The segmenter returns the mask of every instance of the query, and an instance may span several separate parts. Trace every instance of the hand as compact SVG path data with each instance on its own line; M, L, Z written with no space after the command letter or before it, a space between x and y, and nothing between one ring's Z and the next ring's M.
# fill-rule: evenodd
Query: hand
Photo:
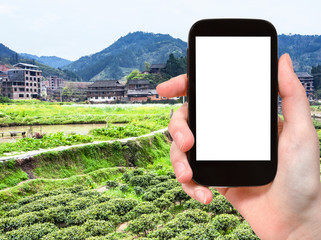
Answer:
M278 66L279 70L278 74L279 94L282 99L282 107L284 122L279 118L278 167L277 173L273 182L268 185L257 187L223 188L217 189L242 215L248 221L252 228L261 239L321 239L321 198L320 175L320 157L318 137L311 120L310 109L305 90L293 70L292 63L289 55L285 54L279 60ZM210 203L212 199L212 192L206 187L198 185L192 181L192 171L188 163L186 152L194 145L194 137L187 123L187 104L183 104L181 108L174 113L169 125L169 131L174 140L172 144L170 154L171 160L177 179L182 185L185 192L194 199L206 204ZM168 98L186 95L188 81L186 75L181 75L157 86L157 90L160 95Z

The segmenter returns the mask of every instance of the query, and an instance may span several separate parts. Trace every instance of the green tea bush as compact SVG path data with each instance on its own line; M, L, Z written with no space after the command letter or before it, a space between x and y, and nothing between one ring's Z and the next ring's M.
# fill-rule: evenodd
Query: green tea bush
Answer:
M146 214L157 213L160 211L153 203L149 202L143 202L137 205L130 211L124 216L123 220L126 221L134 219L143 214Z
M174 204L171 201L166 198L161 197L156 199L153 202L155 205L156 206L161 210L163 211L164 210L169 208Z
M206 208L207 205L204 204L199 202L200 201L196 201L195 199L190 199L184 203L183 206L184 209L201 209L201 210L205 208Z
M80 210L84 209L88 207L99 203L99 202L96 198L90 197L80 197L68 203L68 206L72 208L70 209L73 209L73 211Z
M156 227L158 222L159 222L159 218L157 214L143 214L136 219L130 222L130 223L128 226L128 230L134 233L135 234L144 233L145 236L147 233L147 231L149 231L155 228Z
M210 204L206 205L205 210L209 212L213 212L215 214L230 213L233 211L233 207L226 199L223 195L217 195L217 196L213 198L212 202Z
M106 182L106 186L109 188L116 188L118 186L118 182L113 180L109 180Z
M134 176L130 178L130 183L133 187L134 186L146 187L150 185L150 181L156 176L149 174L145 174L147 175L140 175Z
M139 196L143 194L144 193L144 189L143 188L139 186L135 186L134 188L135 194Z
M127 192L129 190L129 186L127 184L123 184L119 186L119 190L123 192Z
M85 230L88 233L92 236L103 235L105 235L114 231L115 227L114 224L108 221L100 220L89 220L82 225L82 226Z
M55 196L45 197L35 201L29 203L24 205L18 209L12 210L8 212L7 216L16 216L21 214L30 212L43 210L48 208L57 206L61 205L65 205L70 201L71 201L75 198L75 194L66 193L68 194L62 194Z
M227 234L231 232L236 226L240 224L240 219L232 214L219 214L214 217L212 221L213 226L222 234Z
M166 211L162 211L162 213L160 215L160 220L161 220L165 223L171 220L172 218L172 214L169 212L165 210Z
M181 204L182 202L190 199L190 198L185 192L182 188L181 185L180 187L176 187L165 192L167 193L163 194L163 197L166 198L173 203L178 202Z
M220 238L220 233L217 231L212 231L207 228L208 226L208 224L197 224L192 227L193 228L187 229L177 235L178 236L174 238L175 240L196 239L208 240L217 239L219 236Z
M41 239L44 240L71 240L69 239L76 240L84 240L91 235L90 234L90 233L86 231L86 230L84 227L80 226L72 226L70 227L64 228L53 232L48 234Z
M60 206L50 208L42 211L37 214L41 214L43 223L44 222L50 222L56 224L65 223L69 214L72 210L73 209L69 206L64 206L60 205Z
M42 221L41 217L34 213L26 213L16 217L1 218L0 221L0 231L5 232L11 231L17 229L21 227L32 225L36 223L38 223Z
M6 233L5 236L8 240L14 240L18 239L23 240L30 240L39 239L44 236L52 232L59 230L58 227L51 223L42 223L40 224L35 224L30 226L18 228L17 230L11 231Z

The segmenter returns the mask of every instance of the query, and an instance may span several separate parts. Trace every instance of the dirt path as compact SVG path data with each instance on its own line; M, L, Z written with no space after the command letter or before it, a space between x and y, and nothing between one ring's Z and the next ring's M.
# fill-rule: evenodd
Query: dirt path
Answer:
M29 158L42 153L53 151L60 151L72 148L85 146L87 145L105 143L112 143L118 141L124 143L125 143L130 140L134 140L138 138L151 136L157 133L162 133L168 130L165 128L163 129L152 132L148 134L137 137L133 137L122 139L113 140L103 141L95 141L91 143L80 144L76 145L66 146L62 146L54 148L48 149L42 149L30 151L22 154L12 156L0 157L0 162L4 162L9 160L14 159L16 160Z

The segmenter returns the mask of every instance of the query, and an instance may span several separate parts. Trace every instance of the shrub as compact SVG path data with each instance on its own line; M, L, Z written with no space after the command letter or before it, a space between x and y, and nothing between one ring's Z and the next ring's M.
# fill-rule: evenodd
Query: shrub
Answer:
M165 198L169 199L172 203L179 202L180 204L184 201L187 200L191 199L190 198L184 191L181 186L180 187L176 187L167 191L166 192L163 196Z
M163 240L171 239L175 237L176 235L176 234L172 229L168 228L160 228L162 229L158 229L149 233L148 236L149 238Z
M90 234L90 233L86 231L84 227L76 226L71 226L73 227L64 228L57 231L55 231L49 234L42 238L42 239L47 240L67 240L71 239L76 240L84 240L91 235Z
M116 188L118 186L118 182L117 182L113 180L109 180L106 182L106 186L109 188Z
M139 196L143 194L144 193L144 189L143 188L139 186L135 186L134 188L135 194Z
M100 220L89 220L82 225L86 232L90 233L91 236L104 235L105 235L113 231L115 227L114 224L108 221Z
M142 202L142 203L136 206L129 212L125 215L123 219L126 221L129 220L134 219L143 214L159 213L159 208L156 207L153 203L147 202Z
M153 202L155 205L156 206L162 210L162 211L169 208L170 206L171 208L172 202L171 203L168 199L161 197L162 198L158 198L153 201Z
M0 231L4 232L11 231L17 229L21 227L32 225L39 222L41 219L37 214L31 213L26 213L16 217L12 217L4 218L0 219Z
M5 235L8 240L20 239L24 240L28 240L39 239L44 236L52 232L59 230L54 224L50 223L43 223L39 224L35 224L30 226L24 227L22 227L16 230L8 232Z
M194 239L210 240L215 239L220 236L220 233L217 231L208 231L207 224L197 224L192 227L192 228L184 230L183 232L179 233L177 237L174 238L175 240Z
M200 202L193 199L191 199L187 201L183 204L183 208L186 209L204 209L205 206L207 206L202 203L200 203Z
M73 211L80 210L84 209L88 207L99 203L98 200L92 197L80 197L68 203L68 207L69 205Z
M164 221L162 222L167 222L172 219L172 214L169 212L165 210L166 211L163 211L160 215L160 220Z
M150 174L145 174L147 175L140 175L134 176L130 178L130 183L133 187L134 186L146 187L150 185L150 181L152 180L154 176Z
M62 223L66 222L67 219L69 214L72 210L71 207L67 206L68 207L62 206L57 206L59 207L54 207L44 210L38 213L42 215L42 220L45 222L50 222L56 224Z
M147 231L154 229L156 227L159 220L157 214L144 214L142 215L136 219L130 222L129 227L128 225L128 230L134 233L135 234L144 233L145 237L147 233Z
M240 222L239 218L231 214L221 214L215 216L212 221L213 226L222 234L226 234L233 230Z
M223 195L218 195L212 200L213 201L204 208L209 212L213 212L215 214L230 213L233 211L233 207L226 199Z
M123 192L127 192L129 188L130 187L126 184L123 184L119 186L119 190Z

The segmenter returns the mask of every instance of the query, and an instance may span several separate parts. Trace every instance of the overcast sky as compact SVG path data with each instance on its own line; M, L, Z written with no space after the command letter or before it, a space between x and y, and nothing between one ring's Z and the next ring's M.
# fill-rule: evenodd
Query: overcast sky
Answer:
M58 56L71 60L75 60L82 56L91 54L102 50L129 32L140 31L169 34L174 37L186 41L190 26L196 21L203 18L226 18L230 17L253 18L260 18L268 20L274 24L279 34L295 33L308 35L321 34L321 1L313 0L229 0L150 0L63 0L0 0L1 43L20 53L24 52L41 56Z

